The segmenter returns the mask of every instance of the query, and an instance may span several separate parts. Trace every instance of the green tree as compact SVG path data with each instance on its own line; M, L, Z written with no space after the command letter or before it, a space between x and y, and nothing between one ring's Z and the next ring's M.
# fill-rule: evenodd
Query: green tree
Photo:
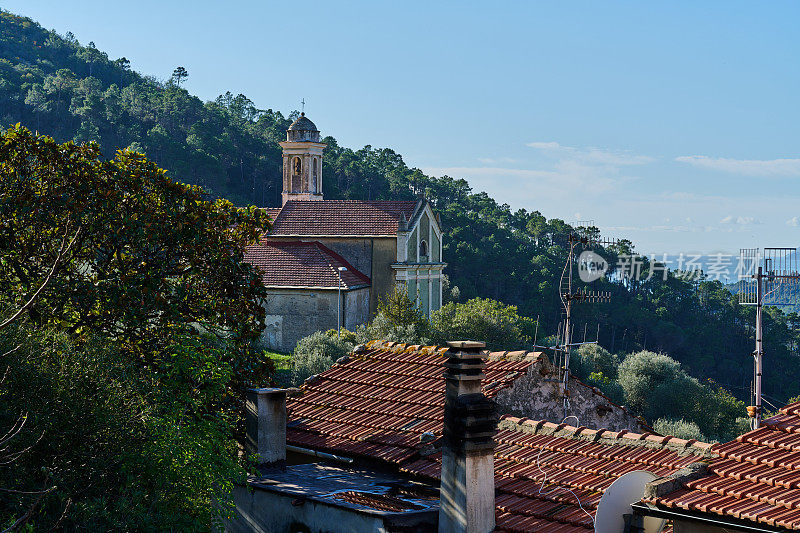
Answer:
M0 311L0 353L7 368L0 396L0 425L13 431L11 459L0 472L0 485L17 490L0 500L0 520L10 523L20 520L39 529L206 530L230 509L230 485L243 472L238 463L236 436L240 436L244 387L269 383L272 368L249 347L262 328L264 311L259 302L264 294L260 274L243 262L243 249L269 227L261 211L237 208L224 201L209 201L200 189L174 182L140 154L121 152L112 160L103 159L96 145L61 144L16 125L0 137Z
M188 78L188 71L184 67L180 66L173 70L172 79L175 84L179 87L181 83L184 79Z
M510 306L494 300L479 298L474 298L464 303L450 302L432 314L431 321L439 342L451 340L473 340L485 342L490 350L507 350L530 349L533 341L529 335L535 328L535 323L531 319L519 315L516 306Z

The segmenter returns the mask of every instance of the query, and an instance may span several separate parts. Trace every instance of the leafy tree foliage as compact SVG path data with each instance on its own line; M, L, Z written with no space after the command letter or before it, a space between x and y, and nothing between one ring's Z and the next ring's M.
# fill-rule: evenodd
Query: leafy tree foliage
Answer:
M309 377L320 373L330 368L337 359L346 355L353 350L354 344L345 339L338 336L336 330L331 330L327 332L316 332L300 340L294 350L292 360L292 381L294 385L299 386Z
M73 35L60 36L23 17L0 11L0 120L4 124L19 122L46 131L59 140L96 140L106 158L112 156L118 147L132 147L171 172L237 204L278 205L281 186L279 142L294 115L260 109L246 95L227 93L205 104L174 82L164 82L132 72L126 58L112 60L92 46L81 46ZM432 177L406 165L401 156L391 149L366 146L358 150L342 147L330 136L323 162L326 198L379 199L412 199L422 192L442 217L444 252L451 289L444 294L460 302L485 297L517 307L520 316L539 317L541 335L554 332L561 319L557 284L566 259L566 236L574 229L560 219L546 219L539 211L515 210L473 190L465 180L447 176ZM754 309L739 306L728 288L718 282L685 279L670 273L665 280L646 259L641 271L656 274L640 281L610 280L595 282L597 289L612 292L612 303L577 306L573 318L578 328L588 323L590 332L600 323L600 344L615 354L647 349L671 354L690 375L708 377L743 398L749 393L751 376L749 352L754 343ZM764 340L771 364L765 371L765 391L776 404L800 392L800 382L793 378L799 370L797 316L770 309L766 314ZM620 254L635 252L633 244L624 240L618 245L597 251L614 267Z
M264 311L258 301L264 294L260 274L243 262L243 249L269 227L260 210L236 208L225 200L210 201L199 187L175 183L143 155L127 151L105 161L96 145L61 144L16 125L0 136L0 311L0 357L6 370L0 390L0 427L12 429L11 457L0 470L0 485L22 492L4 492L0 504L0 522L39 529L205 530L228 509L231 483L242 472L237 456L244 387L269 383L271 367L249 348L263 326Z
M509 306L497 301L483 298L474 298L464 303L450 302L432 314L431 323L439 343L451 340L479 340L485 342L490 350L510 350L529 349L533 341L531 336L535 328L535 323L530 319L519 315L515 306Z

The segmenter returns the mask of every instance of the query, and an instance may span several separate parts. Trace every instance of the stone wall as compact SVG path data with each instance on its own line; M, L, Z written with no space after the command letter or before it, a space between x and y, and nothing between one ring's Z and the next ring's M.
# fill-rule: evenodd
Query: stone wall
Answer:
M499 413L558 423L564 420L562 385L558 378L557 373L545 355L539 352L519 352L520 356L534 359L525 376L515 380L511 386L500 391L496 399ZM570 424L595 428L604 428L614 430L640 431L646 427L639 418L634 416L623 407L614 403L595 388L588 386L571 376L569 384L571 408L568 414L577 417L577 424L574 418L566 421ZM491 357L514 359L514 353L499 352Z
M267 313L266 320L267 327L262 334L260 343L264 348L281 352L291 352L300 339L317 331L324 331L337 328L337 310L338 290L290 289L269 289L264 305ZM342 326L352 329L367 320L370 289L366 287L361 289L342 291L343 308Z

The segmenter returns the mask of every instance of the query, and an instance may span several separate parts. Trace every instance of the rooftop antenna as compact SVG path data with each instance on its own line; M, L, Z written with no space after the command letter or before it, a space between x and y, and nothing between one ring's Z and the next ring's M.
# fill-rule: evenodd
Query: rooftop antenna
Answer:
M754 375L752 391L753 405L746 407L751 420L751 429L760 428L763 413L762 404L762 379L764 350L763 345L763 305L784 306L797 304L797 287L800 282L800 265L796 248L764 248L763 252L758 248L740 249L740 261L737 269L739 273L738 293L740 305L756 305L755 350L752 354L754 361Z
M584 344L596 344L596 341L574 343L570 341L572 331L571 316L573 303L590 302L594 303L609 302L611 297L610 291L591 291L584 287L580 288L575 288L574 270L578 268L580 280L587 284L602 277L608 269L608 264L603 258L589 249L595 247L604 247L616 244L616 240L591 238L590 233L596 233L596 227L589 221L582 223L568 236L569 248L568 255L560 281L559 294L565 316L565 326L563 330L563 343L555 349L562 352L564 364L560 367L562 373L564 416L568 416L570 408L569 396L570 354L572 347ZM577 258L575 254L577 248L584 250Z

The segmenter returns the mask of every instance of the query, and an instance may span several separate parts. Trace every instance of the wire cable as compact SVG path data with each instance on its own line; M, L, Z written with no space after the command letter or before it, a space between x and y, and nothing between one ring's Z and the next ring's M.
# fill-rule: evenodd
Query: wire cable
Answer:
M537 456L536 465L539 470L544 476L541 484L537 493L539 495L547 496L557 491L555 489L544 492L544 487L547 481L548 475L541 467L540 462L540 458L544 449L542 446ZM595 522L595 518L585 509L576 493L569 488L552 483L555 486L567 491L573 495L579 507L591 520L594 528L596 527ZM576 421L576 427L580 427L579 419L574 415L569 415L560 422L563 423L570 418L574 418Z

